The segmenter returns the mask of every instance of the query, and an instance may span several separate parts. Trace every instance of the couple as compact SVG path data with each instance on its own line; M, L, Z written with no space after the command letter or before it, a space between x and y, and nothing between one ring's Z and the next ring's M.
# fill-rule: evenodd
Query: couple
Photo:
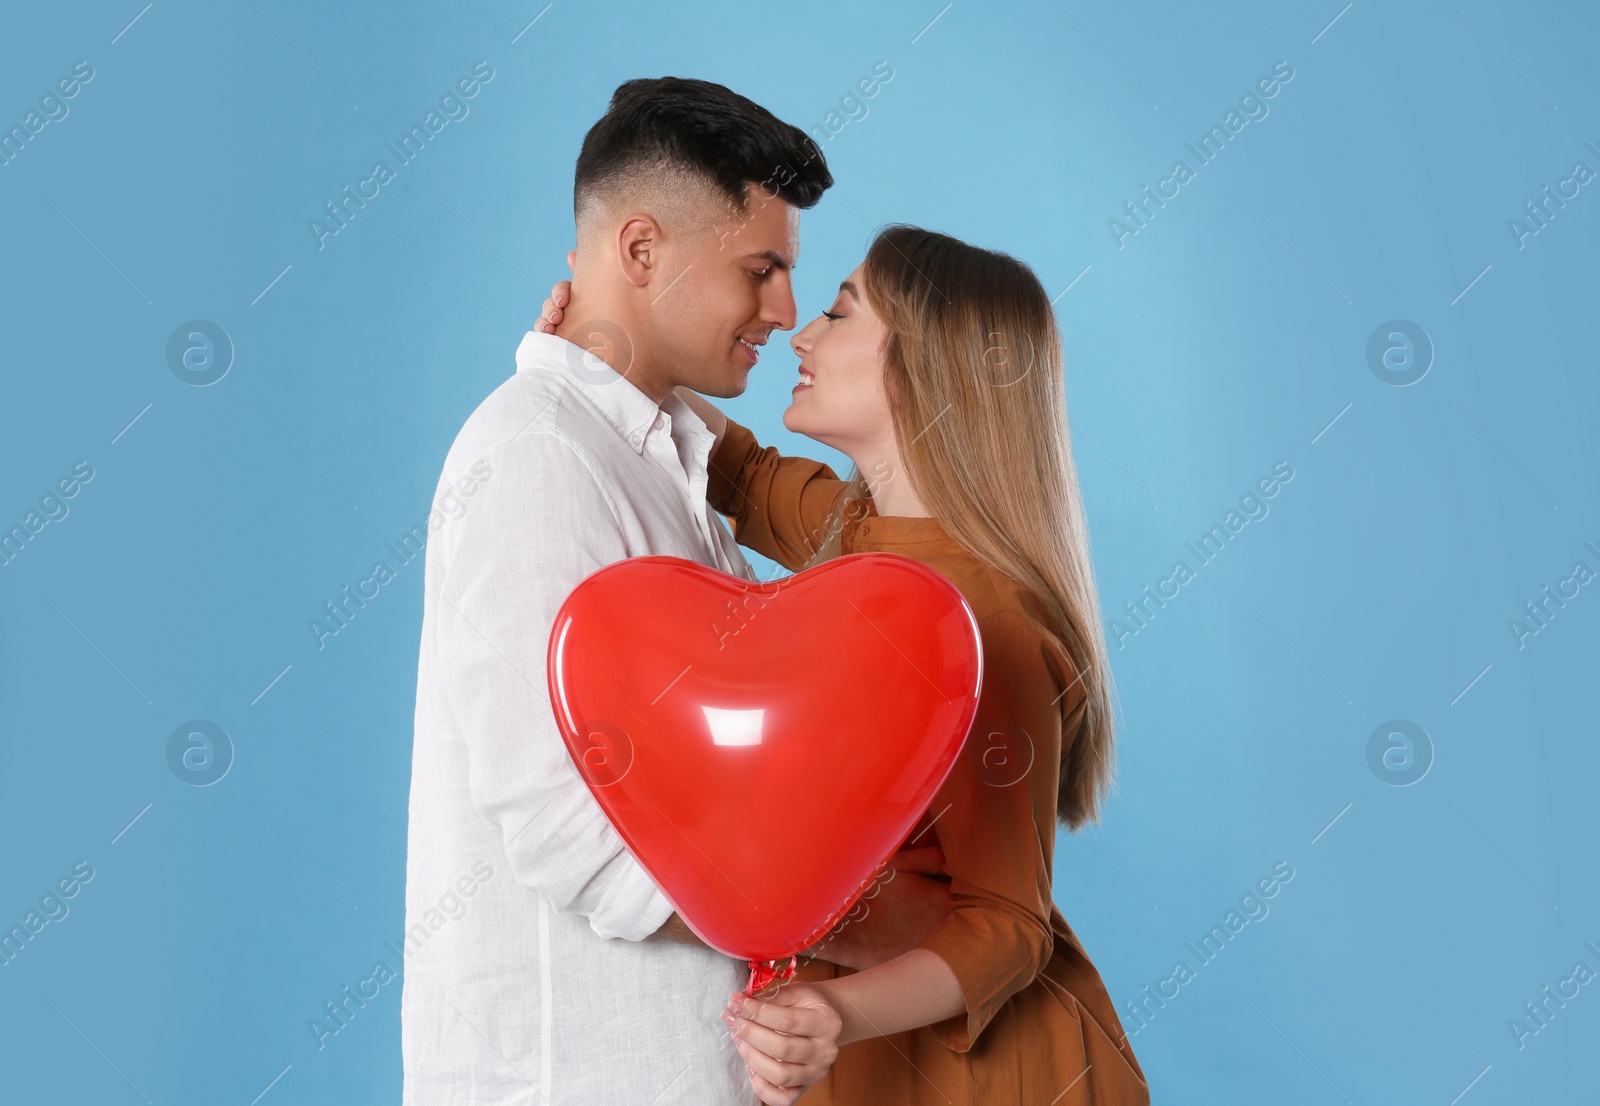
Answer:
M848 454L856 472L843 481L824 463L777 454L703 398L740 396L770 334L797 327L790 275L798 255L798 218L833 182L820 152L805 134L719 84L664 77L624 83L584 141L575 172L576 245L572 282L558 284L517 351L517 371L469 417L447 456L438 495L472 485L463 510L428 543L410 810L402 1028L406 1103L632 1106L767 1104L1051 1103L1133 1106L1150 1102L1144 1078L1099 975L1051 899L1051 863L1058 819L1073 830L1094 819L1112 767L1111 692L1084 525L1068 443L1059 337L1045 291L1017 260L909 226L883 229L827 309L790 339L801 369L784 425ZM703 946L624 846L571 763L553 718L544 675L548 634L565 596L589 573L626 557L669 554L753 579L740 543L796 571L838 554L887 550L930 564L962 590L980 625L985 677L977 717L961 757L860 917L804 953L797 978L763 999L742 1000L746 964ZM782 817L786 794L751 817Z

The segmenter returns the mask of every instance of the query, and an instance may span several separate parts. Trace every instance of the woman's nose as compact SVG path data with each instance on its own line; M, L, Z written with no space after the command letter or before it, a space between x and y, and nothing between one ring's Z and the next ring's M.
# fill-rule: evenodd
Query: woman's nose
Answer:
M811 327L811 323L797 332L790 339L791 348L797 356L803 356L809 351L810 345L807 335Z

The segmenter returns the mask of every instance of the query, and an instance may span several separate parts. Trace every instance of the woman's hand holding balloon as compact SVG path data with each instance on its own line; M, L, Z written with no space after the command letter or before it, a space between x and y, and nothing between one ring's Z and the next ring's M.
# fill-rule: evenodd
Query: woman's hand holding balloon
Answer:
M792 1106L808 1086L823 1078L836 1059L845 1019L822 988L802 982L783 984L776 994L762 1000L734 993L723 1018L732 1029L736 1047L745 1061L753 1088L765 1106Z

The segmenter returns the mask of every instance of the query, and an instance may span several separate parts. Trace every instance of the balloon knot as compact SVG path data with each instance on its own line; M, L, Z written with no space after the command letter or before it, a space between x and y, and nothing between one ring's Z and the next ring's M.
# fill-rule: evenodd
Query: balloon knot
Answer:
M747 997L762 997L769 989L776 990L777 986L792 979L797 971L798 957L793 955L785 966L779 967L779 960L761 961L749 960L750 976L745 993Z

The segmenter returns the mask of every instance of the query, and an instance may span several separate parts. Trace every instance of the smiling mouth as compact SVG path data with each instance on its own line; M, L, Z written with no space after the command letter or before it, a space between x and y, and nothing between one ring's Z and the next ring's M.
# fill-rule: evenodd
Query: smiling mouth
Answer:
M799 385L808 387L814 385L814 377L809 373L802 369L799 373Z
M736 341L743 346L748 351L754 360L759 361L760 351L758 346L746 340L740 338Z

